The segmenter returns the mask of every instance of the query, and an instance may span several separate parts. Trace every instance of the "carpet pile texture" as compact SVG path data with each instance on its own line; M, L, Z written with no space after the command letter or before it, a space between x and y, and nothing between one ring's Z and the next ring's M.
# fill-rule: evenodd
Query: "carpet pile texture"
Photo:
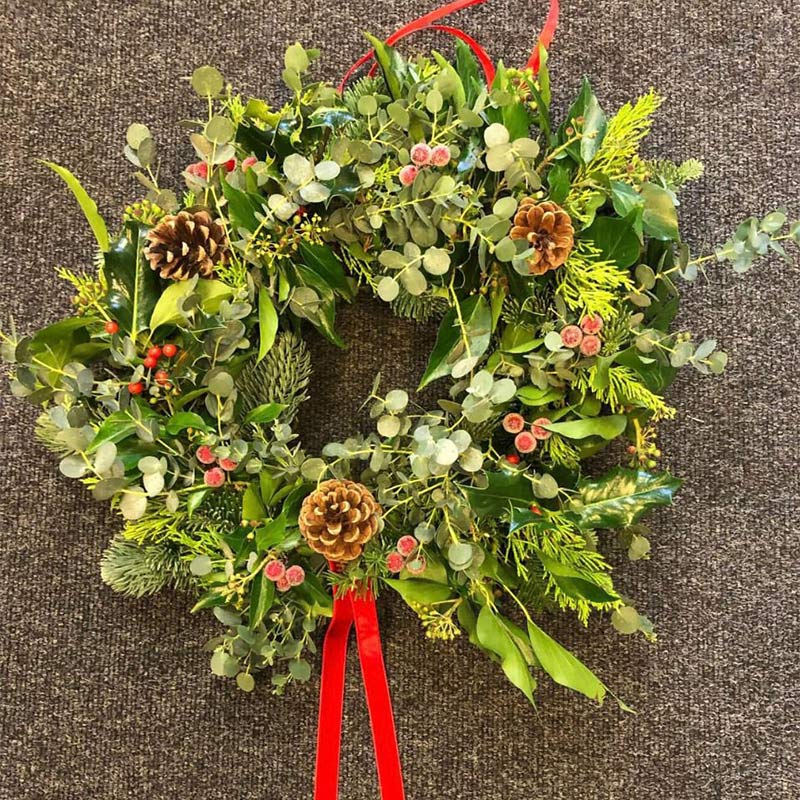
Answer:
M538 711L532 711L494 665L463 641L451 646L427 642L411 612L387 597L381 601L382 627L410 800L789 800L800 796L800 656L798 538L798 263L774 262L741 279L720 268L687 290L679 323L702 334L716 334L732 360L724 378L682 375L669 396L682 412L662 438L669 468L688 481L676 507L654 516L653 560L618 569L618 584L658 626L658 644L620 636L598 619L586 630L570 619L554 620L549 630L593 667L639 714L622 714L611 700L602 710L543 681ZM118 523L71 481L58 477L54 460L31 440L33 412L4 393L0 414L0 498L0 800L234 799L294 800L311 797L318 683L314 681L277 700L263 686L250 696L211 676L202 644L217 624L206 615L189 616L186 600L169 594L134 602L115 596L100 580L97 560ZM365 48L360 29L384 35L432 7L434 0L346 0L342 3L151 0L2 2L0 6L0 276L0 319L25 331L66 314L68 293L53 277L54 265L90 266L90 233L70 195L35 159L52 158L78 174L109 219L138 194L121 150L128 122L146 122L159 140L167 184L193 156L177 121L193 114L193 96L183 78L199 65L214 62L237 88L260 95L277 93L284 46L297 39L324 48L323 73L336 79ZM551 60L557 107L563 110L586 72L609 110L655 85L667 96L648 148L677 160L694 155L706 163L706 177L683 195L685 236L697 250L720 241L742 217L783 204L800 215L800 18L793 0L756 4L743 0L620 2L565 2ZM313 445L356 429L358 405L379 369L387 385L413 387L432 343L432 330L395 320L374 303L363 302L342 316L347 354L316 342L314 397L302 420L305 439ZM547 4L494 0L457 20L509 64L523 64ZM342 800L376 800L377 790L366 712L355 667L347 684Z

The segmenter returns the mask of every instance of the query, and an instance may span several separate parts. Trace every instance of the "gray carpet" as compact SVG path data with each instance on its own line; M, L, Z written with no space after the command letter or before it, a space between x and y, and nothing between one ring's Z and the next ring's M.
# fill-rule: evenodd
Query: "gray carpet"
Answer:
M538 712L529 710L495 667L465 644L429 644L405 607L382 600L382 622L409 800L746 800L800 797L798 494L797 336L800 307L797 260L791 265L773 263L742 280L722 272L688 290L681 322L703 334L717 333L733 364L721 380L682 375L670 397L683 412L662 440L670 467L689 481L677 507L655 517L654 558L634 568L621 564L617 580L659 627L658 644L618 636L598 620L586 631L569 619L554 621L553 632L577 651L639 714L622 715L611 701L602 710L545 682ZM135 602L116 597L98 578L98 556L117 525L74 484L58 477L52 459L30 441L31 410L4 396L0 445L3 454L0 564L0 796L1 800L248 799L291 800L311 797L317 683L275 700L263 687L249 697L210 675L201 645L215 626L207 617L189 617L185 600L168 595ZM191 112L191 94L180 79L201 63L215 62L235 85L248 92L275 92L284 44L297 38L326 47L325 72L335 78L364 48L359 29L384 34L432 6L434 0L349 0L333 3L156 0L95 3L67 0L0 4L0 206L2 210L0 320L13 315L22 331L65 314L68 293L51 276L54 264L89 265L91 238L71 197L34 159L50 157L78 173L109 217L138 194L120 150L126 125L135 119L151 125L173 176L191 156L175 122ZM800 19L794 1L711 0L707 2L567 2L552 59L557 104L562 108L586 71L609 108L656 84L668 96L651 145L665 155L702 158L708 176L684 196L687 238L698 248L719 240L741 216L785 202L798 216L800 159ZM367 303L346 315L344 330L355 346L348 356L316 345L315 411L303 420L307 439L317 442L346 432L374 372L381 368L390 383L413 384L432 332L394 322ZM512 64L523 61L546 3L496 0L459 21ZM375 800L377 794L366 714L355 669L347 689L342 798Z

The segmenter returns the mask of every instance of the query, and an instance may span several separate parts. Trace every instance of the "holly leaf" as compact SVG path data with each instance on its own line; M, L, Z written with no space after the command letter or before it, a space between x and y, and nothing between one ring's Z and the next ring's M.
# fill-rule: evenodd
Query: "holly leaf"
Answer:
M461 486L473 511L480 517L499 517L518 507L527 508L534 500L532 485L523 472L500 471L486 473L487 485L484 489L470 486Z
M571 509L578 517L582 528L621 528L634 524L651 508L670 504L681 485L682 481L666 472L655 474L640 470L617 468L601 478L593 479L583 479L577 484L578 496Z

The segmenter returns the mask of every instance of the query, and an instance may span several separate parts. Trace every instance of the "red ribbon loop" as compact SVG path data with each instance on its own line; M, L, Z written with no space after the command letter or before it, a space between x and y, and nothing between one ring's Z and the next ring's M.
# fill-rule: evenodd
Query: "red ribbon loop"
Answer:
M540 45L545 51L549 49L555 34L559 18L559 4L558 0L550 0L548 13L545 24L539 36L529 59L526 65L526 67L532 70L534 74L538 74L540 67Z
M405 796L391 700L382 652L375 600L371 590L367 589L360 596L351 590L339 598L334 598L333 616L328 628L323 645L314 800L338 800L338 789L346 659L350 629L355 624L359 657L364 684L375 750L381 800L404 800Z

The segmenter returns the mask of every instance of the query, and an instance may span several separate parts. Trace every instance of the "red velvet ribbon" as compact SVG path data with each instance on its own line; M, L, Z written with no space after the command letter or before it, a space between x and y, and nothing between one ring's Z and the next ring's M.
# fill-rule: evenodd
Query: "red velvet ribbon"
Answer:
M350 590L341 597L334 597L332 618L326 634L323 647L314 800L338 800L341 735L347 650L350 630L355 625L359 658L365 689L376 759L381 800L404 800L405 796L391 700L382 652L375 600L372 590L366 589L360 595Z
M540 45L546 50L548 50L553 40L558 23L559 15L559 0L550 0L549 9L545 24L528 61L526 67L531 69L534 74L538 74L540 67Z

